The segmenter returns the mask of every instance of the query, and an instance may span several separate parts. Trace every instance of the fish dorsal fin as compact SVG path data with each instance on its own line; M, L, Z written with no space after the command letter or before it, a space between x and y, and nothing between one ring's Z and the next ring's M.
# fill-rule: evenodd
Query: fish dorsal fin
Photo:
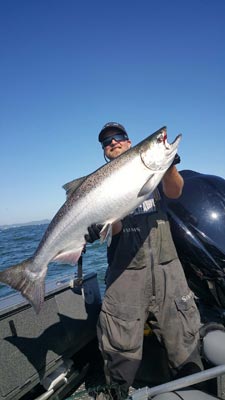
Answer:
M103 227L100 233L100 241L101 245L106 239L107 241L107 245L110 246L112 238L112 224L110 223L106 223Z
M67 183L62 186L66 191L67 198L71 196L71 195L80 185L86 178L86 176L79 178L71 181Z
M152 175L151 175L147 181L143 186L139 192L138 195L138 197L141 197L151 193L153 188L153 184L152 179L154 178L154 174Z

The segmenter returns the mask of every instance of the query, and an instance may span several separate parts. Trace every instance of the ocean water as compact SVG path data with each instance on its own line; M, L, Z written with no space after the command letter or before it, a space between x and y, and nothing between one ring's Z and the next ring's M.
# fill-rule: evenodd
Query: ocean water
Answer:
M10 227L3 229L0 228L0 270L2 270L18 263L32 256L41 240L48 225L46 223L41 225L34 225L15 227ZM99 241L92 244L87 244L86 252L83 257L83 273L96 272L101 289L104 286L104 278L107 265L106 254L106 244L100 245ZM77 265L73 266L65 264L53 263L49 264L46 277L46 281L61 279L65 276L71 274L75 274L77 270ZM0 298L4 297L16 292L16 291L9 287L0 283Z

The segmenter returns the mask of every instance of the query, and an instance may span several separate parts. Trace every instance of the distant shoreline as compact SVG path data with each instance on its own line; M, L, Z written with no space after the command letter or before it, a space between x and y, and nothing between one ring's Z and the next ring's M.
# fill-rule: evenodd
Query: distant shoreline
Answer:
M4 229L8 228L24 226L35 225L49 224L50 220L44 219L46 220L35 221L31 221L26 223L22 223L8 224L0 225L0 229Z

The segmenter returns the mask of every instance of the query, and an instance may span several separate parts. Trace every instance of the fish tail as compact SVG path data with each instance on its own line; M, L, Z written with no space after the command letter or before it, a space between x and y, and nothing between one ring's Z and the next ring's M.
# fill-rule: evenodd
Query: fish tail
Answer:
M42 305L44 301L45 287L44 281L45 275L37 276L37 274L32 273L33 268L33 258L30 258L18 264L8 268L0 272L0 282L1 282L21 292L21 295L27 299L34 308L36 313L38 314Z

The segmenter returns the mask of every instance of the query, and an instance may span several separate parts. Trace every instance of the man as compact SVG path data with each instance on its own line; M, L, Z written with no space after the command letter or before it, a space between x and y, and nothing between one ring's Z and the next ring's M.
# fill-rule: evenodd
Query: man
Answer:
M111 389L111 397L103 394L99 395L99 399L125 399L134 379L142 358L143 338L144 325L147 319L158 339L167 351L169 365L174 377L202 370L202 365L198 350L199 338L200 319L193 295L189 288L173 242L167 218L161 207L159 191L157 190L149 198L131 214L113 225L113 236L111 244L107 251L108 265L106 276L106 290L99 319L97 330L99 345L103 358L106 381ZM110 122L105 125L98 136L103 149L105 159L111 161L126 151L131 147L131 142L124 127L120 123ZM177 198L181 195L183 186L183 179L177 170L175 164L180 161L178 155L173 165L166 172L161 183L161 187L166 197ZM89 228L89 235L86 235L86 240L92 242L98 238L101 227L94 225Z

